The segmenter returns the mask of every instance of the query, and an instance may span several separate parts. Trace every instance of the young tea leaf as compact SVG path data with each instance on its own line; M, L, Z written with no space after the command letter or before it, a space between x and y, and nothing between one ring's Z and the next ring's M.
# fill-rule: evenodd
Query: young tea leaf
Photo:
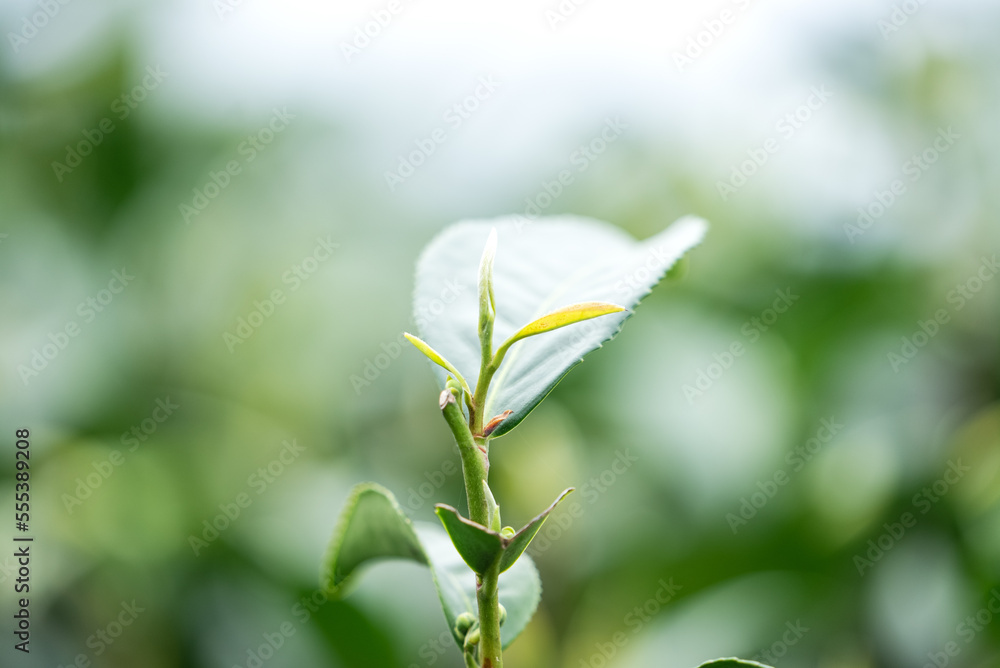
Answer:
M568 306L588 302L614 303L625 309L512 342L477 413L488 419L510 410L511 414L496 426L491 436L499 436L515 428L582 357L616 335L633 310L683 254L701 241L707 227L702 219L683 218L659 234L639 243L611 224L572 216L557 216L526 223L523 218L509 217L488 221L459 223L446 229L428 245L418 261L413 304L418 314L445 293L455 298L433 318L421 318L421 338L445 355L474 387L479 378L482 347L478 330L480 307L478 292L453 289L457 286L473 284L478 276L480 256L492 229L496 228L500 240L493 267L493 288L496 310L493 334L506 342L528 324ZM448 374L442 370L436 372L442 387Z
M461 384L464 391L471 394L469 387L461 373L447 360L440 354L419 338L408 333L404 332L404 337L408 340L430 360L442 368L450 372ZM446 378L445 386L448 384Z
M565 307L552 312L526 325L503 343L497 351L497 358L502 359L509 348L516 342L529 337L548 332L576 323L602 316L627 310L615 304L595 302L586 302Z
M493 327L496 310L493 281L494 261L497 248L497 231L492 228L480 260L478 290L479 294L479 334L483 358L488 360L492 355L492 345Z

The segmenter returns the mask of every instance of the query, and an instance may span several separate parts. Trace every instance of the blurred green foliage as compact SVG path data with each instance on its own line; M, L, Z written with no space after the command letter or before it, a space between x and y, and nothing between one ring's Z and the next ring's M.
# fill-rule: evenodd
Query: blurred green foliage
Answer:
M679 274L650 296L615 345L591 355L517 430L495 442L492 475L506 520L519 527L566 486L578 487L578 512L556 511L531 549L546 586L540 611L508 656L510 666L691 666L714 656L769 654L777 667L907 668L946 658L948 666L988 667L1000 662L1000 595L1000 299L988 263L998 249L998 59L995 8L966 2L938 12L929 3L902 33L885 40L865 17L788 39L789 71L757 89L643 105L631 97L552 109L561 131L540 142L521 107L486 107L393 194L382 175L432 124L412 121L397 143L393 124L431 117L468 87L395 89L406 58L380 60L374 44L356 70L379 94L361 95L353 74L312 82L276 56L272 72L215 54L216 61L186 59L188 46L231 28L201 6L187 31L159 22L168 10L140 4L113 11L72 4L22 50L0 49L0 270L3 425L32 430L33 652L23 657L4 646L2 665L49 666L171 666L460 666L425 570L410 564L378 565L345 602L326 602L317 589L320 558L348 489L363 479L385 483L417 519L431 520L434 501L463 507L461 480L441 470L459 459L437 410L435 386L422 356L404 347L415 257L436 231L456 219L520 212L611 113L633 114L633 126L546 209L607 219L643 239L686 212L710 219L713 231ZM716 186L820 80L836 96L734 196L723 202ZM945 126L961 137L853 244L844 229ZM158 64L170 74L122 119L111 106ZM249 160L241 149L286 103L296 119ZM108 119L114 126L68 174L52 168ZM13 557L0 558L0 606L13 610ZM543 80L572 100L580 83L554 68ZM522 105L538 94L511 73L507 94ZM36 6L16 4L3 11L4 34ZM199 194L208 204L186 224L180 209ZM770 316L778 290L797 295L786 312ZM136 276L121 292L110 291L114 270ZM122 605L143 609L127 627L117 627ZM278 459L286 440L305 449L289 462ZM844 425L831 439L820 438L824 418ZM957 461L970 468L953 485L944 476ZM5 509L14 503L11 475L0 484ZM688 136L685 117L716 123ZM209 196L231 161L241 170ZM326 240L337 245L328 260L315 250ZM157 400L178 405L166 417Z

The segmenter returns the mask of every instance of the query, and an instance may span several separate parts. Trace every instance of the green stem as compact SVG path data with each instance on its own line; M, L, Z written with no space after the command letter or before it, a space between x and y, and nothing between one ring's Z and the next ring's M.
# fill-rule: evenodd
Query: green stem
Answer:
M489 362L483 362L476 388L474 397L472 402L476 409L472 419L472 430L474 434L481 434L484 426L486 396L493 376L499 367L499 361L495 365L493 359Z
M481 642L480 653L482 668L502 668L502 649L500 633L500 618L498 592L498 583L500 564L500 559L484 574L478 583L477 592L477 598L480 615Z
M493 377L501 365L506 354L512 345L519 340L516 335L505 341L493 356L487 356L485 348L484 349L480 372L472 402L476 410L472 414L472 430L474 434L481 434L484 426L486 396Z
M484 526L489 526L489 521L485 491L482 483L488 479L488 465L485 452L479 449L459 406L452 395L446 390L448 397L442 411L459 447L462 463L468 502L469 516L471 520Z
M443 415L454 436L462 458L464 478L471 520L487 527L491 524L488 514L484 482L488 482L488 456L486 452L486 440L474 437L457 402L451 392L444 390L441 401ZM482 668L502 668L499 601L498 596L499 561L492 568L477 579L477 597L481 638L479 652Z

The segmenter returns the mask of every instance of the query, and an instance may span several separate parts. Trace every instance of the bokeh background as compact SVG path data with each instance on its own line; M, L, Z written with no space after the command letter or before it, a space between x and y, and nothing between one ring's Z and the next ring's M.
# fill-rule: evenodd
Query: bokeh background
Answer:
M0 272L4 508L13 510L13 431L29 427L32 437L31 655L12 651L14 548L0 550L5 666L284 667L402 668L461 665L457 649L439 641L444 625L427 571L411 564L380 564L341 602L316 595L321 556L349 488L363 479L387 485L416 520L431 520L432 502L465 503L426 360L398 343L412 327L412 267L422 246L451 221L513 213L573 213L607 220L644 239L688 212L711 220L711 234L680 271L650 296L614 343L590 356L517 430L494 443L492 474L507 522L520 525L569 485L581 486L579 514L556 513L532 549L545 586L541 608L506 660L513 667L689 666L720 655L758 656L784 668L995 667L1000 660L1000 394L998 358L1000 79L1000 7L986 0L621 2L268 2L264 0L6 0L0 8ZM294 631L274 652L259 649L285 624ZM574 180L553 197L551 182L566 168Z

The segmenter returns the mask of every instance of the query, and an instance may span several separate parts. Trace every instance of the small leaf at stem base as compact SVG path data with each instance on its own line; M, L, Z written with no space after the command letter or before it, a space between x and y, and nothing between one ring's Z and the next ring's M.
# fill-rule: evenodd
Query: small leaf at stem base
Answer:
M387 490L377 484L363 483L354 488L343 510L324 562L322 577L324 588L334 598L342 597L359 571L373 563L389 558L407 559L429 566L447 623L458 646L462 647L466 635L457 633L458 619L462 618L464 626L469 616L478 621L478 610L476 606L476 580L440 525L426 523L412 523L403 513L394 496ZM536 568L530 558L524 557L499 580L499 601L508 612L506 624L500 629L503 648L509 646L528 624L540 600L541 586Z
M458 552L473 571L480 575L485 573L500 560L500 573L510 569L526 549L547 517L564 498L575 489L569 487L551 505L521 529L509 537L462 517L456 509L445 504L436 504L436 511Z

